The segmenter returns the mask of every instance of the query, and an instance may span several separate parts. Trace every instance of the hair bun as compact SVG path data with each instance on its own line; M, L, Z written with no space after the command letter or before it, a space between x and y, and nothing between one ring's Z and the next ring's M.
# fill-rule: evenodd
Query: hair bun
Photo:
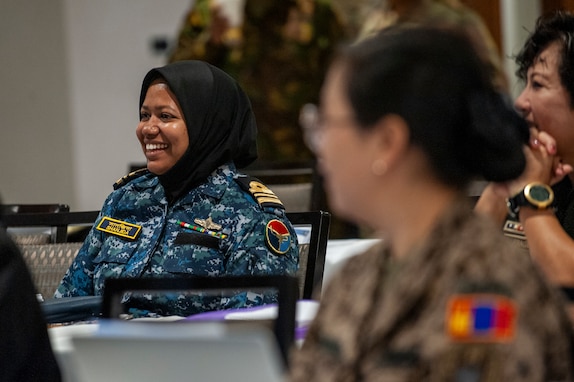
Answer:
M513 108L508 97L493 91L478 91L470 94L467 99L471 123L467 132L464 148L461 152L464 161L477 175L481 175L488 181L506 181L519 176L522 172L526 163L522 146L529 140L529 131L527 123Z

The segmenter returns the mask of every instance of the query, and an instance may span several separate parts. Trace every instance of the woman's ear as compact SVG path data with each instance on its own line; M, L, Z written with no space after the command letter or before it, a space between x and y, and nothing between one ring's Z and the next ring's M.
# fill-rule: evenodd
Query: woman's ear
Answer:
M388 168L392 167L405 153L409 149L410 132L406 121L400 116L396 114L390 114L383 117L377 122L373 128L373 137L376 149L376 161L383 161Z

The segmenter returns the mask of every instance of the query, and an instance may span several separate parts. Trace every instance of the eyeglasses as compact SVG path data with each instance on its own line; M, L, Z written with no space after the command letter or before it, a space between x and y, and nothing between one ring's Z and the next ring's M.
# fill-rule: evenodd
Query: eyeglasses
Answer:
M351 115L329 118L322 116L317 105L309 103L304 105L300 110L299 119L299 123L302 128L305 142L308 147L316 154L317 149L321 142L324 130L328 126L345 126L356 123L355 117Z
M302 128L304 141L307 146L311 151L316 153L317 148L319 144L320 137L318 132L320 123L319 124L320 119L318 107L315 104L307 103L300 108L299 119L299 123Z

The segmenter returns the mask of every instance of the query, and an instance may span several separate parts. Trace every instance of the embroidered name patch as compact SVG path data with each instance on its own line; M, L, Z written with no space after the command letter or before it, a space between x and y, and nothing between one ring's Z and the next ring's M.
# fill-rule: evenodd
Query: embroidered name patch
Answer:
M275 219L268 222L266 228L266 243L269 249L273 252L277 254L285 254L289 250L291 242L291 236L287 227L284 223Z
M96 229L111 234L133 240L137 237L140 232L142 227L138 225L133 224L123 221L107 217L104 217L97 226Z
M500 295L478 294L462 294L453 296L448 303L446 314L446 327L447 333L454 341L477 342L507 342L513 339L515 330L518 311L516 306L512 299Z

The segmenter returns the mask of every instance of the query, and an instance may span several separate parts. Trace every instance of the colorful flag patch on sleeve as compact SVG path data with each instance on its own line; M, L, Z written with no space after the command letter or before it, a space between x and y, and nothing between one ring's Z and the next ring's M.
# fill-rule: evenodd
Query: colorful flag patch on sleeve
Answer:
M450 338L456 341L481 342L507 342L513 340L517 319L518 311L516 305L513 300L501 295L479 294L460 294L452 297L447 305L446 318L446 330Z
M274 219L268 222L266 228L266 242L269 249L276 254L285 254L289 250L291 243L291 236L289 231L286 225L282 222L278 220Z

